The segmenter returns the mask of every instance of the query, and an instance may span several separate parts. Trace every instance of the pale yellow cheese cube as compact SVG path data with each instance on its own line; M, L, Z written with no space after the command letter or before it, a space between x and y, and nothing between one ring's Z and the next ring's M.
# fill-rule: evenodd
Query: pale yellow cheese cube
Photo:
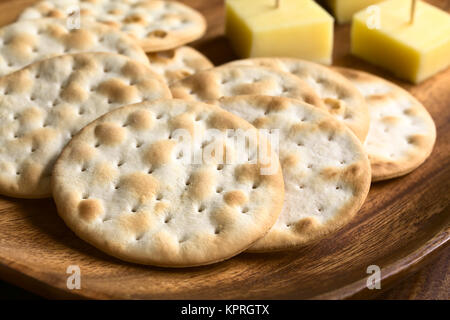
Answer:
M354 14L367 7L374 4L384 1L385 0L321 0L329 7L339 24L350 22Z
M332 59L333 39L333 30L334 18L312 0L281 0L279 9L275 7L276 0L226 0L226 34L236 53L243 58L272 56L295 57L326 64L330 64Z
M415 83L420 82L440 71L446 69L450 64L450 15L443 11L431 5L421 1L417 2L415 19L413 24L410 23L411 2L403 0L389 0L379 4L379 22L376 21L377 17L372 16L364 10L356 14L353 19L351 35L352 39L351 49L353 54L374 64L385 68L391 71L397 76Z

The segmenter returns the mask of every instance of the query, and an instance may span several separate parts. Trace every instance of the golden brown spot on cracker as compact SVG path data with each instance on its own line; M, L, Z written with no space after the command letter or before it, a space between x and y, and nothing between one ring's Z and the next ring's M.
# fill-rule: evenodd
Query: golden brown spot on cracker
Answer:
M69 160L74 161L78 163L82 163L91 160L95 156L96 152L96 150L88 144L84 142L79 142L74 144L73 144L69 150L70 150L68 157Z
M123 128L115 124L111 123L102 123L97 125L95 129L95 135L101 144L110 145L110 146L114 145L118 145L122 143L125 139L126 135L126 129Z
M31 78L29 70L21 70L23 71L13 73L6 78L7 84L7 90L11 93L25 93L30 92L33 86L34 82Z
M157 215L163 212L168 208L169 208L169 204L166 202L159 202L155 205L154 212Z
M399 122L399 118L392 116L386 116L382 118L381 121L382 122L389 125L397 124Z
M89 48L92 48L94 41L94 37L91 31L83 29L75 29L65 35L64 40L65 46L68 48L72 48L78 50L85 50Z
M141 204L153 198L159 188L158 180L151 175L139 172L137 172L123 177L120 183L121 189L125 189L133 194L135 199L140 201Z
M155 30L151 32L147 35L150 37L161 38L161 39L167 37L168 33L166 31L162 30Z
M215 224L218 229L222 228L225 225L232 225L236 217L237 212L231 208L229 207L223 207L217 209L212 212L211 217L212 222Z
M294 231L307 237L309 233L313 232L318 226L318 223L316 219L312 218L303 218L291 226L293 231Z
M117 169L113 168L111 164L107 163L103 163L97 164L94 170L93 177L93 182L100 185L106 185L113 181L115 176L117 175Z
M91 222L101 215L103 211L103 207L100 201L93 199L87 199L81 201L78 206L78 209L80 217L87 222Z
M342 181L354 187L355 191L363 187L363 185L357 185L365 180L361 177L366 174L363 172L361 164L355 163L343 168L330 167L324 169L320 172L320 176L325 180L334 181Z
M119 22L109 20L107 21L102 21L102 23L113 28L119 29L121 26Z
M189 196L193 199L199 201L206 199L212 195L214 191L215 177L209 171L205 170L201 170L196 172L191 175L189 182L190 182L189 187Z
M111 79L101 83L98 87L98 92L99 92L105 95L109 98L111 103L119 103L124 104L131 103L136 99L137 95L137 91L135 87L127 85L122 81L118 79Z
M194 138L194 122L191 115L187 114L188 113L184 113L177 116L173 117L169 120L169 125L171 130L173 131L177 129L184 129L188 131L192 138Z
M227 192L224 196L224 201L230 206L241 206L245 204L248 200L246 195L241 191L239 190L234 190L236 191L231 191Z
M139 14L132 14L124 18L123 22L126 23L143 24L142 25L146 24L146 19L142 16Z
M329 112L332 114L343 114L345 111L345 103L341 100L336 99L332 98L328 98L324 99L324 102L327 107Z
M65 14L59 10L55 9L51 9L53 10L48 11L46 17L51 18L64 18L65 16Z
M24 186L25 189L30 187L29 186L37 185L39 180L40 180L44 169L40 164L32 162L30 162L23 166L20 170L19 168L18 173L20 173L19 184L20 185Z
M129 116L128 120L128 124L133 128L137 130L146 130L151 128L153 120L151 115L149 111L143 110L139 110L134 112Z
M299 157L297 155L292 153L293 154L289 154L282 158L282 167L285 168L291 168L296 167L299 161Z
M34 36L27 33L20 33L22 34L17 34L13 37L11 39L8 44L8 47L14 55L16 59L25 59L29 55L30 49L34 47L35 43L35 38Z
M271 120L267 117L261 117L256 119L255 119L252 124L257 128L263 128L267 126L270 121Z
M214 128L220 130L233 129L237 129L242 127L242 123L238 123L238 121L237 121L227 113L223 112L215 112L208 118L207 122L210 128Z
M133 215L127 214L121 215L118 219L118 223L120 224L121 228L125 229L128 233L136 235L140 235L146 232L150 229L151 225L151 221L150 221L148 213L144 211L140 211L132 214Z
M156 166L160 166L169 163L170 161L172 150L177 142L169 140L163 140L154 143L149 147L145 155L146 160L151 164Z
M28 124L35 123L42 121L43 111L40 109L36 107L30 107L23 111L21 115L20 114L20 118L24 123Z
M415 145L417 147L425 146L427 144L428 140L425 136L421 135L412 135L408 137L408 143Z
M84 88L75 82L71 82L67 87L65 87L61 93L61 97L66 101L72 103L81 103L85 101L89 98L89 95Z

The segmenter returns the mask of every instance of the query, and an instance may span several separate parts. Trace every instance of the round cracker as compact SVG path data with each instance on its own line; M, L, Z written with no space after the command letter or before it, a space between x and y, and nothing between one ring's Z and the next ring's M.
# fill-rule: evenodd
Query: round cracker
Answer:
M217 107L197 102L178 100L162 100L152 103L145 103L129 106L110 112L90 124L74 137L57 160L53 174L53 195L60 215L71 229L83 239L101 250L121 259L136 263L169 267L184 267L211 264L231 257L246 249L265 234L275 222L283 205L284 191L282 173L276 156L276 170L274 175L260 175L260 169L262 165L259 160L253 164L247 161L218 165L215 159L194 164L180 160L178 148L185 142L173 136L175 130L184 129L191 132L194 152L203 151L207 143L214 143L205 136L205 130L212 129L222 130L229 129L257 130L247 122Z
M108 52L121 54L145 64L149 64L144 51L136 42L123 32L94 21L81 19L81 29L71 29L67 19L36 19L38 20L20 21L0 28L0 76L4 76L21 69L26 66L35 62L60 55L90 52Z
M79 7L82 17L88 17L121 30L137 40L142 48L147 52L154 52L172 49L193 41L202 37L206 30L206 20L199 12L179 2L173 1L147 0L133 0L129 1L113 0L82 1L76 0L47 0L38 2L28 8L20 15L19 20L26 20L50 17L67 18Z
M368 133L370 120L368 109L364 98L352 83L338 73L333 71L326 67L319 64L299 59L291 58L255 58L249 59L234 61L226 65L248 65L269 67L278 69L293 74L308 83L322 100L329 113L349 127L362 142L364 142Z
M326 109L322 101L311 87L304 81L293 75L273 68L269 68L253 66L224 66L200 72L175 83L171 87L172 94L174 98L199 101L213 104L217 104L220 99L224 97L230 97L244 95L257 95L278 96L301 100L319 108Z
M149 66L130 59L122 55L107 53L84 53L72 55L65 55L38 62L0 79L0 194L21 198L45 198L51 195L50 181L52 166L64 146L78 130L104 113L128 104L171 97L170 92L162 78L151 70Z
M176 82L201 71L213 68L214 66L208 58L196 50L187 46L186 46L175 49L161 52L149 53L147 55L150 61L152 69L165 78L167 83L171 85Z
M402 176L407 174L419 167L431 155L436 139L436 128L432 118L424 106L408 92L396 85L383 79L364 72L342 68L335 69L348 78L357 87L367 100L371 119L370 131L365 143L365 148L368 153L372 168L372 181L380 181Z
M255 252L279 251L309 244L336 230L346 224L357 212L365 200L369 190L371 179L370 164L361 142L347 127L327 113L302 102L278 97L245 97L223 98L220 103L220 107L245 119L260 129L279 130L279 155L285 183L285 201L283 209L277 221L267 235L249 249Z

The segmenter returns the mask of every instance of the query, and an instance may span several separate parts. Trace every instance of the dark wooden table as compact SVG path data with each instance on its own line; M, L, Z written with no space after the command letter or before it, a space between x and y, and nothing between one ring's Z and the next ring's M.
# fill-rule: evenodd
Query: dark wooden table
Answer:
M398 283L395 287L389 290L380 292L376 299L435 299L450 300L450 249L446 249L437 259L416 273ZM0 299L42 299L39 297L22 289L0 281Z

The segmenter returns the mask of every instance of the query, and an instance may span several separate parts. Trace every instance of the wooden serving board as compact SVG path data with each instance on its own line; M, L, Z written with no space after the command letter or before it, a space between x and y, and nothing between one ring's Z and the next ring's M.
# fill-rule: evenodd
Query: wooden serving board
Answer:
M428 109L436 122L438 133L437 143L431 158L416 171L402 178L374 184L362 209L354 220L340 231L315 244L292 252L272 254L242 254L230 260L210 266L178 270L148 267L125 263L104 254L76 237L64 224L57 214L52 200L22 200L0 197L0 277L43 296L58 298L75 297L82 298L223 299L330 298L371 297L380 291L366 289L367 267L375 264L381 267L382 289L387 289L400 278L417 269L442 250L447 250L450 237L450 69L417 86L397 82L415 95ZM207 16L210 26L207 36L194 45L218 64L229 61L235 58L223 35L223 0L184 0L190 5L200 10ZM395 81L387 74L349 55L349 26L336 26L335 64L369 71ZM33 0L1 0L0 5L0 25L12 22L20 11ZM66 270L69 265L78 265L81 270L81 290L68 290L66 286L67 277ZM450 12L450 0L429 1Z

